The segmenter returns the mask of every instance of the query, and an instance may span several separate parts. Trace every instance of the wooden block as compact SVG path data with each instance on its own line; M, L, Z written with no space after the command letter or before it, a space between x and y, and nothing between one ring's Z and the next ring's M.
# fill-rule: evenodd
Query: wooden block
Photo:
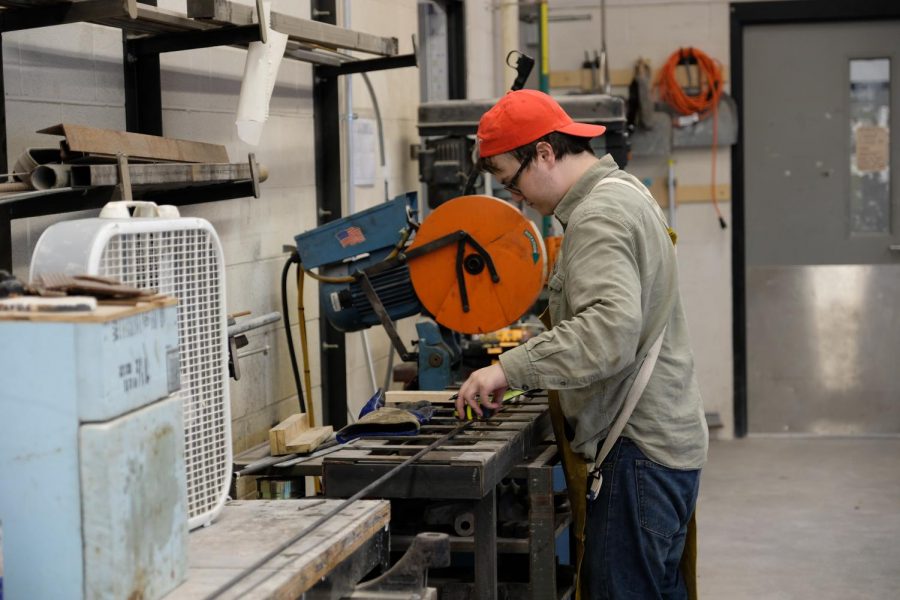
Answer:
M690 185L686 184L679 184L675 189L676 204L711 202L712 196L712 190L709 184ZM668 188L664 179L660 178L659 180L654 181L650 188L651 193L661 207L668 208ZM719 202L726 202L730 201L731 195L731 185L728 183L716 184L716 200Z
M295 438L303 432L309 429L308 415L305 413L297 413L290 416L274 427L269 430L269 435L271 454L275 456L292 453L286 449L287 440Z
M316 449L319 445L330 437L333 432L333 426L325 426L323 427L318 427L307 430L294 437L288 438L285 445L286 453L309 453Z
M550 71L549 76L549 84L551 88L580 88L582 84L582 73L580 69L578 70L558 70Z
M590 91L590 71L586 69L577 69L573 70L563 70L549 71L549 85L551 89L579 88L585 91ZM634 77L634 68L628 68L618 69L610 68L610 85L614 87L625 87L629 86ZM686 70L680 67L675 74L676 80L683 86L689 85ZM727 65L722 65L723 82L728 82L729 72ZM651 85L655 85L659 77L659 70L654 70L651 76ZM693 75L692 82L697 82L696 67L693 67ZM593 92L599 93L599 89Z
M66 145L69 151L114 156L121 153L131 158L139 158L192 163L230 163L225 147L221 145L112 130L102 129L70 124L60 124L37 132L66 136Z

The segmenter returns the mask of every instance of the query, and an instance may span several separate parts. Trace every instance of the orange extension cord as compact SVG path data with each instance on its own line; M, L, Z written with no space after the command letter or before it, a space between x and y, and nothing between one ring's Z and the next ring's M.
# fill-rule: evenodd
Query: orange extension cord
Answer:
M716 164L718 129L717 109L723 89L723 76L720 64L700 50L692 47L679 49L671 55L660 70L656 85L660 98L682 115L696 114L702 119L711 115L713 121L711 196L714 208L722 228L727 227L718 205L716 194ZM693 64L697 64L700 76L700 92L695 96L688 96L675 78L677 66Z

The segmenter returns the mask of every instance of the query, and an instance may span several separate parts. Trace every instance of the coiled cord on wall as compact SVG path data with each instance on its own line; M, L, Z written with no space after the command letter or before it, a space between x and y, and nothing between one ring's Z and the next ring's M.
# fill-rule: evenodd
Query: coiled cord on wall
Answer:
M697 48L688 47L679 49L671 55L660 70L656 84L660 99L665 102L682 115L696 114L701 120L711 115L713 122L711 193L712 202L722 228L727 227L718 205L716 194L716 160L718 133L718 105L723 91L724 77L719 63ZM696 95L689 95L676 79L676 71L679 66L687 67L696 63L699 73L699 80L696 87L700 90ZM690 87L690 73L688 69L688 78Z

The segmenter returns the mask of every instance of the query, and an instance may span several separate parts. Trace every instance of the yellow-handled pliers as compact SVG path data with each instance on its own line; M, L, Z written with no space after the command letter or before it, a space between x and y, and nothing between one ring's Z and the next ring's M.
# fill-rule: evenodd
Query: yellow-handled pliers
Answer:
M524 395L531 395L534 391L534 390L527 392L525 390L517 389L509 389L503 394L502 405L514 399ZM485 419L490 418L493 414L493 410L486 408L486 407L482 409L483 413L483 417L478 417L470 405L467 404L465 408L466 413L465 418L470 421L480 418ZM451 395L449 400L454 401L458 399L458 393ZM457 418L461 418L459 414L456 414Z

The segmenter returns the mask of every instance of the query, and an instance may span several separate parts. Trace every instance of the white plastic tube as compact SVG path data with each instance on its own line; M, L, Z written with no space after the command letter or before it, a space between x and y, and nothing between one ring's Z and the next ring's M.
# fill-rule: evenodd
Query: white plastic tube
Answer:
M253 146L257 146L261 138L262 130L269 113L269 104L276 81L279 67L285 51L288 36L270 29L270 2L264 2L264 16L267 32L267 43L253 42L249 45L237 110L236 123L238 137L243 141Z

